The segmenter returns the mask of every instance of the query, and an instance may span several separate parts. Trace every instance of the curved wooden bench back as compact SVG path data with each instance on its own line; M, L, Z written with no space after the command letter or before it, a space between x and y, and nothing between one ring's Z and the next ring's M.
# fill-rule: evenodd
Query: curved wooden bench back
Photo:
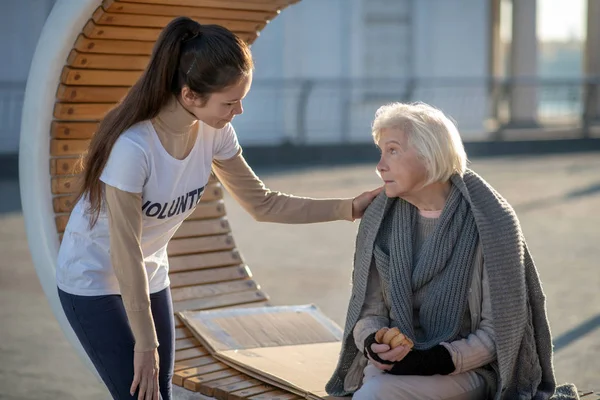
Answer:
M123 97L138 78L148 62L154 43L163 27L176 16L184 15L206 24L217 24L225 26L249 43L257 39L260 30L284 8L300 0L105 0L95 11L74 43L61 75L60 83L57 88L51 128L50 161L49 169L57 235L61 238L74 204L77 181L74 169L81 155L85 152L101 118ZM196 210L182 225L169 245L171 287L175 311L212 309L225 307L266 304L268 297L251 278L251 273L236 247L227 218L221 184L211 179ZM276 395L274 388L256 389L261 383L239 378L231 379L239 374L210 357L184 326L177 320L176 361L175 384L212 395L214 390L208 390L204 384L219 379L228 379L233 385L228 393L236 392L236 398L245 398L244 391L250 389L248 396L266 392Z

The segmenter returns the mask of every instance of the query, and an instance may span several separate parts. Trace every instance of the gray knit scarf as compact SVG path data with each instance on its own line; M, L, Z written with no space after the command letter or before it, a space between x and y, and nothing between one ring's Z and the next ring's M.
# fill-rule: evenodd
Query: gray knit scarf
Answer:
M452 183L468 203L477 227L489 281L497 357L497 361L492 364L495 374L497 391L494 399L548 399L554 394L556 386L552 362L552 345L543 292L537 270L529 252L516 215L508 202L504 199L480 177L471 170L467 170L463 178L455 174L451 179ZM354 342L352 331L358 320L365 298L368 279L376 237L384 217L392 202L382 193L370 205L362 218L357 236L353 275L353 288L347 314L341 353L336 370L326 386L327 393L334 396L344 396L352 394L344 390L344 379L351 365L359 353ZM439 333L434 329L430 335L432 339Z
M454 340L459 334L467 306L467 294L474 264L473 260L477 244L479 239L476 224L468 203L456 187L452 186L447 202L433 232L421 247L418 254L413 256L413 235L416 229L417 211L415 207L401 199L393 199L382 228L391 227L387 229L380 229L375 245L374 254L378 271L383 278L390 283L391 313L400 330L415 342L415 349L428 349L440 343ZM417 292L425 297L418 314L421 329L415 332L413 324L413 296Z

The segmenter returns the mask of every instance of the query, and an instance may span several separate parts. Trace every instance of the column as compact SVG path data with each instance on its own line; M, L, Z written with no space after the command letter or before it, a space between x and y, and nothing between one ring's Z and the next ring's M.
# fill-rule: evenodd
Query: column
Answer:
M500 79L504 76L505 72L503 67L502 44L500 32L501 20L501 0L488 0L489 14L489 23L488 60L489 84L488 88L489 104L489 118L491 118L494 124L498 123L499 106L502 93Z
M502 61L502 55L500 29L500 6L501 0L489 0L490 35L489 46L489 70L491 76L497 78L503 76L505 72Z
M509 78L514 81L509 90L510 114L511 118L509 126L517 128L537 127L537 88L534 81L537 76L536 0L512 0L512 36Z
M584 76L594 79L600 80L600 1L596 0L587 0L587 28L584 58ZM588 123L596 124L600 124L600 84L597 83L588 85L585 98L585 116Z

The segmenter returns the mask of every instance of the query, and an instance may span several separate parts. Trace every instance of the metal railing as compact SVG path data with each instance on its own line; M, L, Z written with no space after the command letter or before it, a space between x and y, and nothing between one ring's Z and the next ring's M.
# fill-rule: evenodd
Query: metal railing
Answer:
M242 144L291 144L350 143L370 141L370 128L376 109L385 103L397 101L423 101L441 109L456 122L465 140L503 139L502 131L511 126L510 104L512 92L518 88L535 89L535 119L540 128L536 134L540 138L544 138L544 128L562 128L576 132L579 137L590 137L590 128L600 122L600 77L566 79L524 79L516 80L477 78L361 79L256 79L244 104L245 112L235 120L235 126ZM19 131L25 83L0 82L0 152L18 152Z
M300 144L325 142L334 143L362 142L370 140L370 126L376 109L385 103L397 101L405 102L422 101L441 109L455 121L465 139L483 139L502 138L502 131L520 126L511 116L510 105L515 88L528 88L534 90L532 121L537 125L536 136L543 139L546 131L561 128L569 131L569 136L589 137L590 127L600 123L600 78L546 79L528 79L425 78L421 79L318 79L296 80L256 80L245 104L246 113L236 119L236 127L243 142L253 143L272 142Z
M288 143L297 144L366 142L370 140L370 127L375 111L383 104L396 101L424 101L442 109L454 118L465 133L482 131L489 112L488 80L482 79L432 79L428 80L402 79L300 79L296 80L256 80L244 104L245 113L236 119L236 128L243 143Z
M492 100L491 118L497 121L500 131L504 127L511 126L510 104L512 92L518 89L516 88L534 90L537 105L536 109L535 120L541 127L551 128L560 128L577 130L583 138L590 137L590 127L600 124L600 77L589 77L587 78L560 78L496 80L492 84L490 92Z

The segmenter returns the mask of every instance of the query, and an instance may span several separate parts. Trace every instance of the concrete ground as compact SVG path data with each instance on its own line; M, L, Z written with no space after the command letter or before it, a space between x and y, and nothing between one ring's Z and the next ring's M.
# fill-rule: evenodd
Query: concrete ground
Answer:
M600 390L600 232L600 152L561 156L519 157L475 160L472 167L506 197L516 209L541 276L548 299L548 312L555 345L555 369L558 382L574 382L581 388ZM46 301L30 258L19 206L17 182L0 182L0 371L0 399L104 399L106 395L103 388L83 365L64 337ZM237 244L256 279L270 296L274 304L295 304L314 303L343 327L348 297L352 256L357 223L341 222L299 226L281 225L255 222L227 195L226 204ZM373 165L308 168L285 172L258 171L270 189L312 197L353 196L379 185Z

